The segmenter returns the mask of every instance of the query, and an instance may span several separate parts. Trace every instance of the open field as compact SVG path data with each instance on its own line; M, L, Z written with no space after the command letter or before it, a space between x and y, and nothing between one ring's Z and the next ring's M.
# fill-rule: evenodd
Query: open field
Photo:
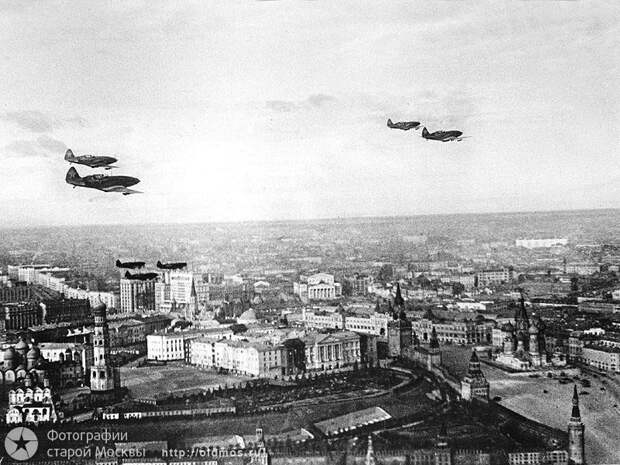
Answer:
M557 379L548 379L544 371L539 378L531 378L527 375L511 374L497 368L482 363L482 370L489 381L491 398L498 396L502 398L501 404L520 414L539 422L565 431L571 414L572 404L573 384L560 384ZM588 462L592 464L601 464L620 463L620 449L617 438L620 427L620 400L615 396L618 376L614 375L614 381L594 377L589 374L583 374L592 384L590 388L583 388L578 384L578 392L589 392L580 396L580 405L582 420L586 427L585 434L586 454ZM460 374L465 372L472 347L446 346L442 350L445 362L450 364L452 370Z
M238 384L247 381L249 377L220 374L200 370L190 366L168 365L153 367L121 367L121 374L122 384L129 389L134 398L143 397L150 397L159 394L190 392L196 390L214 388L218 386Z
M573 384L560 384L556 379L508 376L502 371L492 367L484 366L483 370L491 385L491 396L502 396L501 404L527 417L559 429L566 429L572 407ZM589 392L580 396L580 408L582 419L586 428L585 432L586 454L589 463L620 463L620 447L618 447L618 432L620 428L620 411L617 400L599 379L588 376L592 384L590 388L582 388L578 383L578 392ZM601 386L607 390L601 391Z

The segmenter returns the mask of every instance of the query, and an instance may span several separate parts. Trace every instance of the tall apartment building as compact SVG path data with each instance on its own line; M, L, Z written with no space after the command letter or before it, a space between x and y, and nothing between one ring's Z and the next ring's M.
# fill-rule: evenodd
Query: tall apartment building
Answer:
M120 308L122 313L151 313L156 310L155 303L155 291L156 279L150 279L146 280L122 278L120 281L120 297L121 303Z

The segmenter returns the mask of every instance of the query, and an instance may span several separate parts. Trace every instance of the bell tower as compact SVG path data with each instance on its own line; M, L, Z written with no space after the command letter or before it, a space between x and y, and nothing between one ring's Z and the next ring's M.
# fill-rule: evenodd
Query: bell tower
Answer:
M93 309L94 319L93 348L93 364L90 370L90 381L91 395L95 400L113 398L115 394L115 372L110 364L109 351L109 332L106 315L106 305L101 303Z

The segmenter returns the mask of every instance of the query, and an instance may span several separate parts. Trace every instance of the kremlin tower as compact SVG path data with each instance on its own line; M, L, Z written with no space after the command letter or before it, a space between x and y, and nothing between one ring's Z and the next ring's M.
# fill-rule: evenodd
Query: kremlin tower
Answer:
M568 463L572 465L581 465L585 464L585 459L584 436L585 427L581 420L580 414L578 393L577 392L577 388L575 385L573 395L572 404L573 404L571 417L568 426L568 435L569 439L568 452Z

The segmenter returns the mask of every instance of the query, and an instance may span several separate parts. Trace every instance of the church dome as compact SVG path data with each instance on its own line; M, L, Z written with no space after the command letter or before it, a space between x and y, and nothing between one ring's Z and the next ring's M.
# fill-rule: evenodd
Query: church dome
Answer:
M93 315L103 317L105 317L106 309L106 305L102 302L101 302L92 309Z
M31 349L29 350L27 354L27 358L30 360L37 360L40 356L40 349L37 347L33 345Z
M257 320L256 314L254 310L251 308L242 313L238 318L238 322L256 322Z
M513 323L508 322L502 326L502 331L507 332L513 332L514 330L514 326L511 324Z
M534 324L532 324L529 328L529 334L538 334L539 331L536 325Z
M8 347L4 352L4 360L13 360L15 357L15 349L12 347Z
M14 346L15 350L20 351L25 351L28 349L28 345L23 338L20 338L20 339L16 345Z

